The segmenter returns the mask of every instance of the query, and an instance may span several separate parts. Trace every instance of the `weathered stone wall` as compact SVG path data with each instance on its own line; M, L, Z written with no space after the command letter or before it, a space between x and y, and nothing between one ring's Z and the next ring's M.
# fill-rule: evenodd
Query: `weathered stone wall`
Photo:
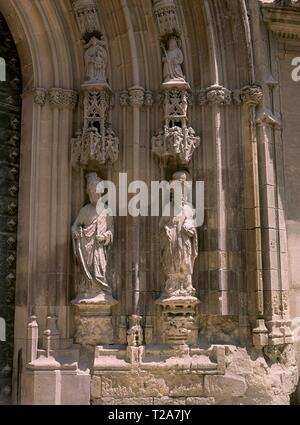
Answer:
M188 404L193 405L224 405L229 404L242 405L276 405L281 404L285 405L290 403L290 394L294 389L297 382L297 376L294 372L297 368L292 347L287 347L280 353L282 363L279 367L276 363L272 365L273 359L263 356L254 350L249 350L232 346L225 346L225 363L226 371L225 375L202 371L190 371L187 359L177 362L177 366L170 367L168 371L160 371L158 367L154 372L143 370L138 370L118 372L114 371L95 371L92 379L91 390L92 404L134 404L141 405L145 404L180 405Z

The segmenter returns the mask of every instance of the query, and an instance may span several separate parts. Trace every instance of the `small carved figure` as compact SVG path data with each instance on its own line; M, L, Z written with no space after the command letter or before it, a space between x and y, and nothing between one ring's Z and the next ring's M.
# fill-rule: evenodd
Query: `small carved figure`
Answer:
M164 82L177 81L185 81L185 77L182 70L183 58L183 54L181 50L178 46L178 42L176 37L171 37L168 44L168 48L167 52L163 46L164 56L162 60L164 65L163 68L163 74Z
M134 347L138 347L142 345L143 345L143 329L141 325L141 323L142 317L137 315L132 315L130 318L130 328L127 332L127 340L128 346Z
M108 58L106 50L103 45L104 43L95 37L92 37L88 44L85 46L86 50L85 55L85 70L86 76L89 80L89 82L106 82L106 77L107 79L106 73Z

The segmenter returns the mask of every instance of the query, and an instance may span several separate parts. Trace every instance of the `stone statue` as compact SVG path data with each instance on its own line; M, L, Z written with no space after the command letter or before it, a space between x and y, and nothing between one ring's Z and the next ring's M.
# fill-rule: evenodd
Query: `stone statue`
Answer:
M113 219L105 209L99 214L96 207L100 196L97 192L96 189L101 180L96 173L89 173L87 176L87 192L89 196L90 202L81 209L72 227L72 234L74 254L80 267L80 274L79 293L74 303L83 302L96 302L101 300L107 296L111 296L111 289L107 281L106 274L108 249L113 244Z
M106 78L107 78L106 74L108 59L106 50L103 45L104 43L95 37L92 37L88 44L85 47L86 50L85 55L85 70L86 76L89 80L89 82L106 82Z
M161 265L165 280L165 288L164 293L168 296L194 296L195 290L192 285L192 278L194 263L198 253L198 248L197 231L193 220L194 212L193 207L187 201L187 190L182 190L182 198L179 206L177 198L171 201L170 215L161 218L160 223L161 257ZM190 179L189 175L186 171L175 172L172 178L174 182L178 182L183 187Z
M183 54L181 50L178 46L178 42L176 37L171 37L168 44L168 48L167 52L163 46L164 56L162 60L164 65L163 68L163 73L164 83L172 81L177 81L185 82L185 77L182 70L183 58Z
M130 318L130 327L128 331L127 332L127 340L128 346L134 347L138 347L142 345L143 345L143 329L141 325L141 323L142 317L137 315L132 315Z

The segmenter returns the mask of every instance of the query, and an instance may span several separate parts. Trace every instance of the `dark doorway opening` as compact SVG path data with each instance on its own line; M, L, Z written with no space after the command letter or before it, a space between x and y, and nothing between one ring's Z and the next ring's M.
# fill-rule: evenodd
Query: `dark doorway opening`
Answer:
M0 13L0 404L7 404L11 403L14 332L14 320L16 265L17 225L19 177L19 169L21 110L21 91L22 87L20 65L17 51L14 41L7 25L2 15Z

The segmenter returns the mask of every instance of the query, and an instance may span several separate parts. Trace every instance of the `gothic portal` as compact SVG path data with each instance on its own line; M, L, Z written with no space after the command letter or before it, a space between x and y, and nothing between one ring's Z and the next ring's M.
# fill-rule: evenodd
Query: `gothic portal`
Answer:
M0 0L0 325L0 403L43 404L279 404L299 403L298 372L300 365L300 274L298 257L300 253L300 150L299 146L300 74L300 1L294 0L29 0ZM153 213L156 198L152 197L156 182L169 188L158 202L158 213Z

